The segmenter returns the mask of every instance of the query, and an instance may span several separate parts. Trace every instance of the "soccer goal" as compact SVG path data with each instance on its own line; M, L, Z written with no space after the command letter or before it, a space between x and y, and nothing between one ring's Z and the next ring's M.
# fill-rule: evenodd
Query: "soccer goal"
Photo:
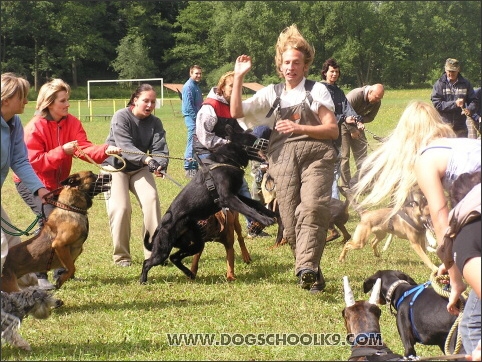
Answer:
M164 105L164 95L163 78L148 78L144 79L126 79L104 80L91 80L87 81L87 97L88 107L91 108L91 85L94 83L117 83L128 82L132 83L149 82L160 82L160 98L158 93L158 98L156 104L156 108L159 108Z

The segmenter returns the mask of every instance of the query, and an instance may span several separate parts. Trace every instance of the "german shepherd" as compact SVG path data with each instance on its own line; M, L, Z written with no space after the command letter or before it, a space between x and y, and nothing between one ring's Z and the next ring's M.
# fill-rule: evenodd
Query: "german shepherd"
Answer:
M63 266L66 270L56 281L57 289L74 274L75 270L74 262L81 253L83 245L88 236L89 228L87 211L92 205L92 198L98 194L110 190L111 174L97 175L89 171L83 171L71 175L61 183L63 187L51 193L52 197L46 196L46 201L56 206L50 215L39 233L32 238L10 248L3 269L1 289L6 292L20 291L17 280L22 275L33 272L43 272ZM58 191L58 199L54 199Z

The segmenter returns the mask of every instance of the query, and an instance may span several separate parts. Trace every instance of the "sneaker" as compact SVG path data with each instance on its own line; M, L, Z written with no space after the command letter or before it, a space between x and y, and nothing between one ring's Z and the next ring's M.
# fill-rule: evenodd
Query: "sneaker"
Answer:
M317 280L317 273L311 270L305 269L299 273L299 286L303 289L310 290L313 285Z
M320 269L318 269L317 278L317 279L313 284L310 289L310 293L315 294L320 292L324 290L326 286L326 283L322 273Z
M48 279L43 278L39 278L38 281L38 285L40 289L47 290L53 290L56 288L53 284L48 281Z
M132 264L132 262L127 260L121 260L121 261L114 263L118 266L123 267L130 267Z

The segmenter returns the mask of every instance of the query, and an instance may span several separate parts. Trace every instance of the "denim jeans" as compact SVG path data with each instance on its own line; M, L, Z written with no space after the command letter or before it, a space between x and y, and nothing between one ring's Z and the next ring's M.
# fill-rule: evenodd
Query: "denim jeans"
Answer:
M196 120L191 117L185 116L184 118L187 129L187 141L184 156L184 170L194 169L198 169L197 162L193 160L188 162L188 159L193 159L193 137L195 133L196 125Z
M471 354L476 347L478 342L481 338L481 300L477 296L473 289L471 290L464 309L462 318L460 322L459 328L462 338L462 342L465 350L467 354Z

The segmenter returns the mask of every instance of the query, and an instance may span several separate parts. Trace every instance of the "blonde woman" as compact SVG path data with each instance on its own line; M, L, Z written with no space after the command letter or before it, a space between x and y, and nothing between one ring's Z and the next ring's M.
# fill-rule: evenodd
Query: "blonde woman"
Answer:
M1 148L1 186L3 186L10 168L19 175L24 178L26 187L30 193L35 193L40 199L49 192L34 171L28 160L27 151L24 141L24 131L19 115L23 113L25 106L28 102L27 97L29 91L30 85L26 79L19 77L12 73L5 73L1 75L1 140L0 144ZM2 201L1 210L1 264L0 273L3 269L3 265L8 253L9 247L19 244L21 241L20 237L12 235L14 229L9 231L9 226L5 223L11 223L5 210L4 210ZM33 273L26 275L19 279L19 284L23 287L37 284L37 279Z
M481 140L457 138L451 126L443 122L437 110L430 103L415 101L407 106L394 130L387 140L376 150L371 153L362 164L359 180L355 188L354 197L360 208L375 206L390 199L393 203L393 212L386 217L389 218L401 208L406 199L411 188L418 184L427 199L438 244L442 246L445 232L449 224L449 208L447 194L456 178L463 173L481 172ZM456 305L460 295L466 288L462 276L473 289L465 310L464 316L469 324L476 325L463 339L467 352L474 350L480 337L481 257L480 218L472 223L465 225L461 231L467 237L467 230L472 230L464 242L456 238L454 244L454 252L459 251L458 255L466 254L466 247L471 246L470 256L447 268L442 264L439 272L447 270L450 277L451 292L447 309L451 314L459 314Z
M48 189L54 190L62 186L60 182L67 178L71 172L72 162L74 156L87 161L77 148L79 148L95 162L100 163L108 157L108 153L118 154L121 150L117 147L105 144L95 145L90 142L80 120L69 113L70 86L61 79L53 79L42 86L37 97L36 114L25 127L25 143L27 147L29 160L35 172ZM42 204L40 199L31 193L19 175L14 175L14 179L18 192L35 214L42 214ZM46 273L38 273L39 285L46 289L54 289L53 285L48 281ZM55 207L45 203L43 210L46 219ZM54 280L64 270L59 268L54 274Z
M268 152L270 172L275 181L281 218L284 228L284 236L291 246L295 259L295 273L300 287L314 293L324 290L325 282L320 265L325 244L330 215L331 186L333 182L336 153L333 142L339 135L337 123L334 113L334 106L329 92L321 83L307 80L308 71L314 59L314 49L304 38L294 24L282 31L277 40L275 61L276 69L283 82L276 85L270 85L262 89L249 99L242 101L242 86L244 77L251 68L251 58L246 55L239 56L236 60L234 72L234 81L230 104L231 114L235 119L244 117L247 124L255 126L264 124L273 128L270 138L270 147Z

